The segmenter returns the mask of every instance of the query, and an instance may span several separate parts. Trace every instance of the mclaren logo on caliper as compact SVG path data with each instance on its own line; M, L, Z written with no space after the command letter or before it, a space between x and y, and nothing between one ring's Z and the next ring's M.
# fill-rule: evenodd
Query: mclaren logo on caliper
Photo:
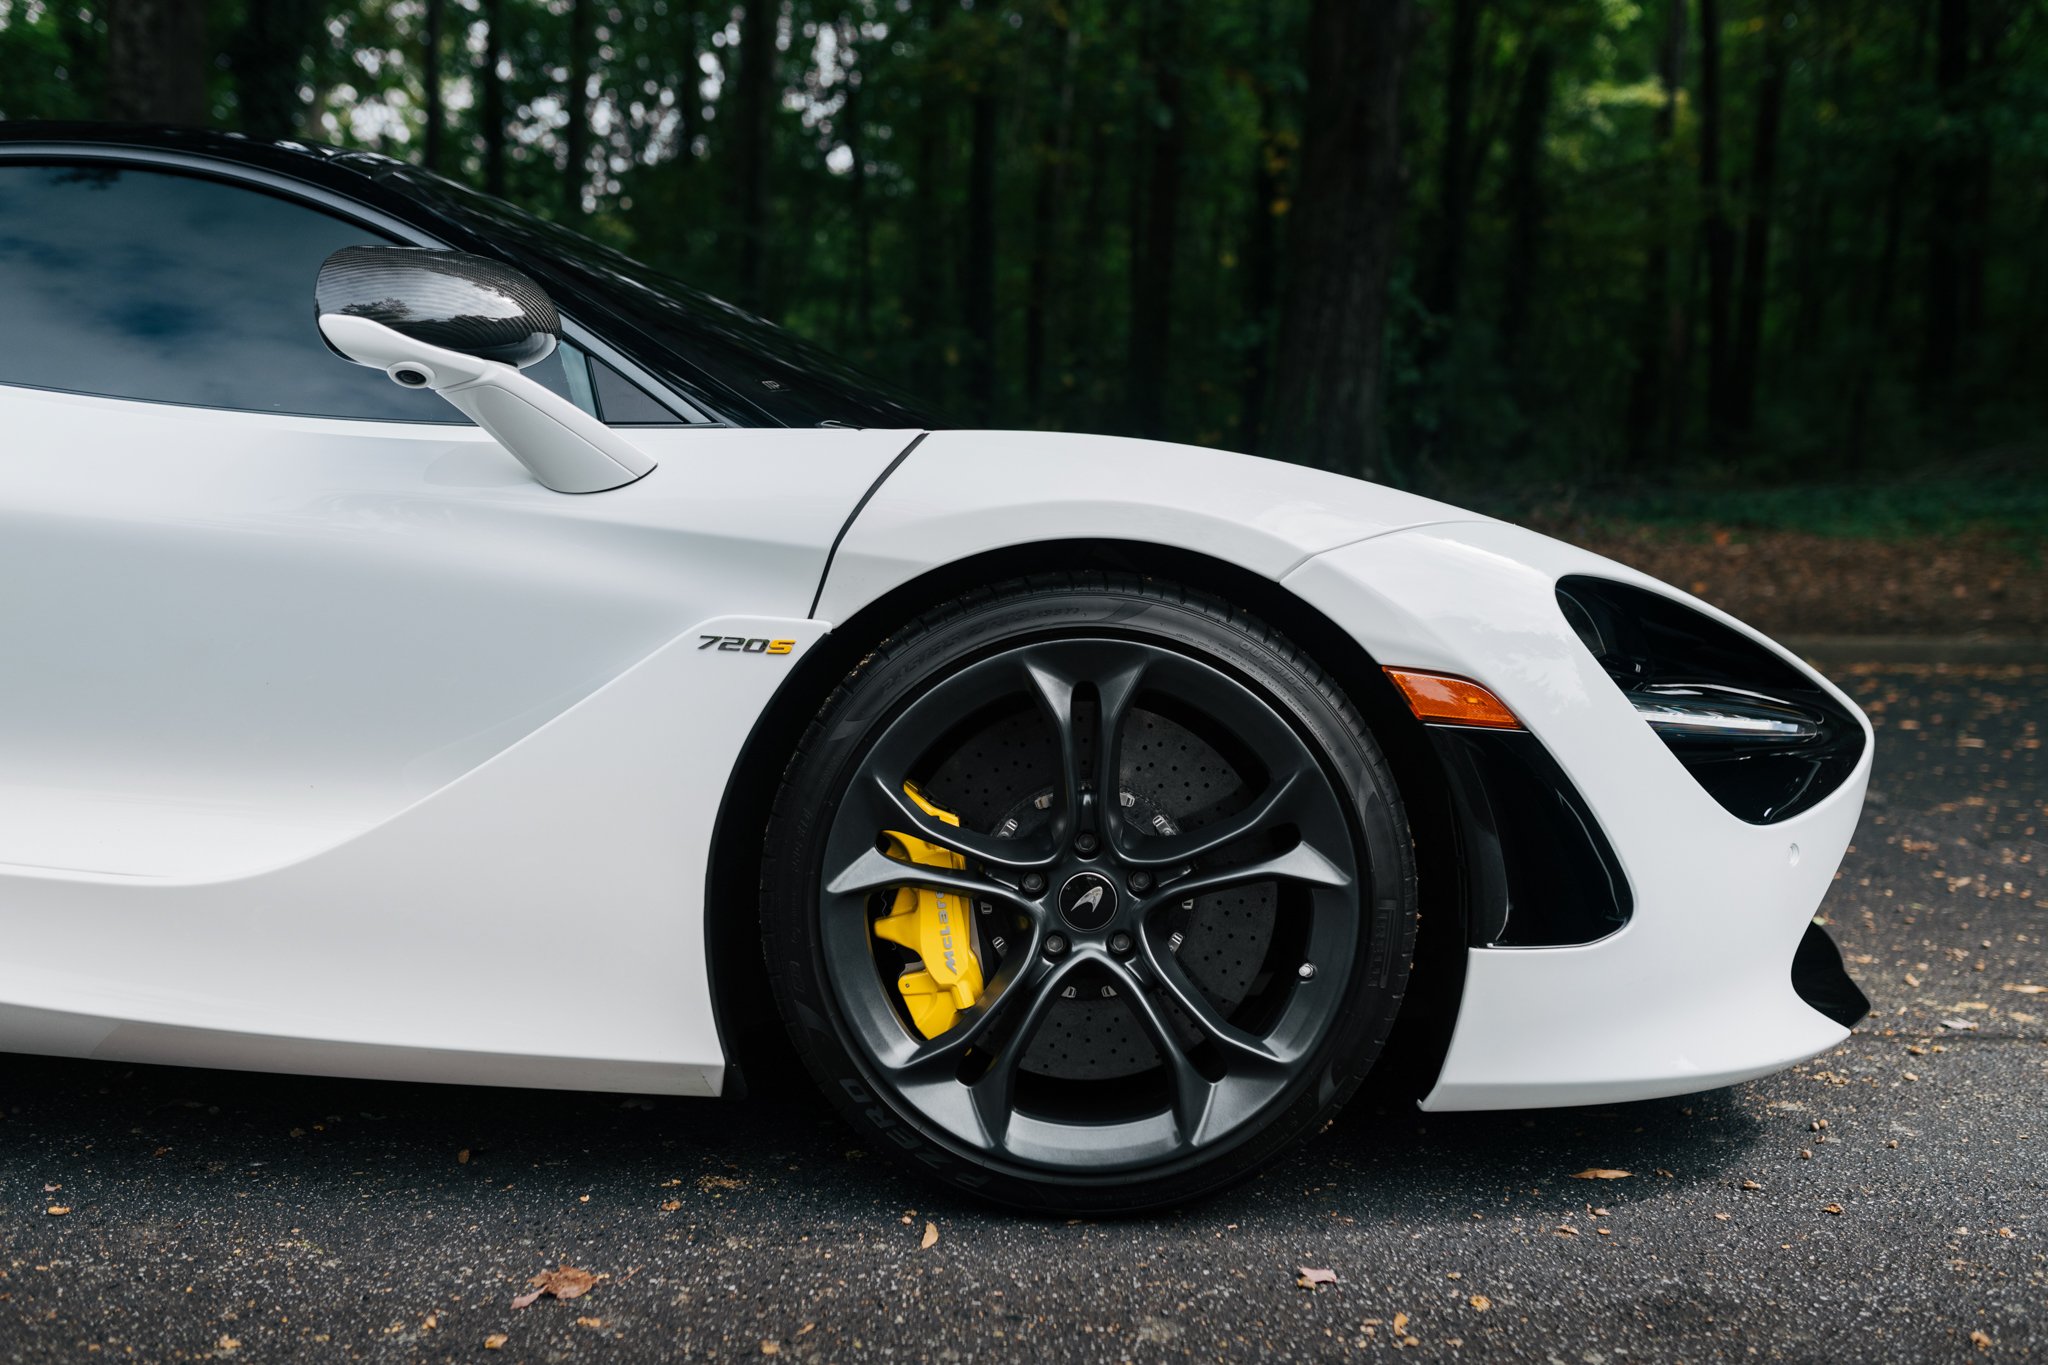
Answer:
M949 907L945 894L941 892L935 892L937 911L940 929L940 939L946 971L957 974L958 970L953 944Z

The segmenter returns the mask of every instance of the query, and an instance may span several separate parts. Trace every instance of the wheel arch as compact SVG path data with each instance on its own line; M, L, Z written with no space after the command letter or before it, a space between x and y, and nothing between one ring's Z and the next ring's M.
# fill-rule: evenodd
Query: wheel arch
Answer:
M1280 583L1225 560L1175 546L1094 538L1035 542L987 551L928 570L865 604L808 650L755 723L727 786L715 825L705 891L706 960L719 1034L729 1070L728 1094L778 1075L803 1075L770 999L758 920L763 836L773 796L801 735L841 679L880 641L920 613L971 590L1037 574L1115 572L1165 579L1221 597L1283 631L1337 679L1383 749L1402 794L1415 847L1422 916L1408 995L1372 1087L1382 1097L1415 1099L1427 1093L1442 1065L1463 988L1466 940L1464 856L1448 779L1426 733L1366 649L1325 615Z

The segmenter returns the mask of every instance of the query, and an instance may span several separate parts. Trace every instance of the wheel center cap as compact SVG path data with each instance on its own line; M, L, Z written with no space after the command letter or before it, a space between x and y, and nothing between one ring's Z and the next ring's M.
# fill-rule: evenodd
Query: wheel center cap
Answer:
M1082 871L1071 875L1061 887L1058 900L1061 916L1070 928L1080 932L1095 932L1105 927L1114 916L1117 905L1117 895L1114 885L1107 877L1094 872Z

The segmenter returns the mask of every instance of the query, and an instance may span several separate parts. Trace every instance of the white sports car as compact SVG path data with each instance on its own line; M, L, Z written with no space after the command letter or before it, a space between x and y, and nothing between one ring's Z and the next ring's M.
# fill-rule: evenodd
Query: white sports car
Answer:
M791 336L547 222L377 155L217 136L16 125L0 134L0 1048L79 1057L414 1080L720 1096L776 1014L823 1089L864 1137L955 1185L1016 1205L1074 1210L1153 1208L1236 1181L1329 1116L1378 1063L1398 1061L1428 1110L1567 1105L1686 1093L1759 1076L1835 1046L1867 1006L1814 917L1859 817L1873 741L1858 707L1792 655L1718 611L1626 568L1501 522L1345 477L1203 449L1079 435L952 430Z

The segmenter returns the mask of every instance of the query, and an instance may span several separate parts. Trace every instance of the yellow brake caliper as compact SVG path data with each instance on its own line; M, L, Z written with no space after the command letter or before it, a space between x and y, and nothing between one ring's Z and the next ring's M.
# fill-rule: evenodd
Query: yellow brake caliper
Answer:
M896 984L920 1033L934 1038L952 1027L960 1010L973 1006L984 990L971 902L956 893L906 885L898 889L888 913L873 923L874 935L918 954L923 968L905 965ZM924 839L888 830L889 852L917 865L956 870L964 868L965 858ZM927 814L957 827L960 818L929 803L913 785L905 784L905 793Z

